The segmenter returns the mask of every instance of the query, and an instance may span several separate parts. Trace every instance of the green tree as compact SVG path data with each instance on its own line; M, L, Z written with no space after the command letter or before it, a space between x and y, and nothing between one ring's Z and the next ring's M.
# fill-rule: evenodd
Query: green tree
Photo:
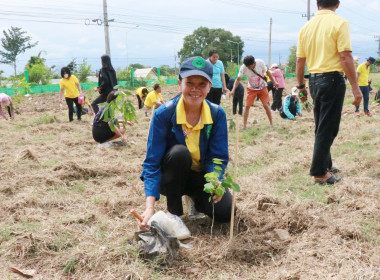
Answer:
M129 66L130 68L133 67L133 69L140 69L149 68L151 67L147 66L137 63L133 64L130 64Z
M79 67L79 72L77 73L79 81L79 82L84 83L86 83L88 81L87 79L91 72L91 65L88 64L86 60L83 60L83 62Z
M77 71L78 64L77 63L75 58L73 58L71 62L66 66L70 69L71 73L76 73Z
M120 81L130 81L131 79L130 72L127 67L123 69L119 67L118 67L116 71L117 75L117 80Z
M27 65L27 66L31 67L36 64L45 64L46 61L47 60L41 57L42 52L43 52L45 51L40 51L37 56L31 56L31 57L28 62Z
M175 74L175 69L171 67L168 65L161 65L160 67L159 65L160 71L160 75L163 76L169 77L170 76L174 76ZM155 66L153 70L157 72L157 68Z
M187 58L193 56L201 56L207 59L208 54L211 49L216 49L219 54L219 58L224 64L231 59L231 51L237 55L237 48L239 48L239 56L243 53L244 43L239 36L235 36L229 31L220 28L216 29L209 29L205 27L200 27L191 34L185 37L183 47L178 53L181 62ZM240 42L240 44L236 44Z
M29 73L29 82L33 85L40 84L47 84L49 80L48 74L48 70L46 66L42 63L37 63L39 64L33 64L31 67L27 65L25 68Z
M296 53L297 48L294 44L294 46L291 46L289 50L290 50L290 54L288 60L288 64L290 74L291 73L295 73L296 69L296 58L297 60Z
M39 42L31 43L32 38L26 35L26 32L21 30L21 28L11 26L11 29L8 29L8 32L4 30L3 31L4 38L1 38L1 44L5 51L0 51L0 55L2 56L1 63L12 65L14 69L14 74L16 77L16 69L17 55L24 53L28 49L35 47Z

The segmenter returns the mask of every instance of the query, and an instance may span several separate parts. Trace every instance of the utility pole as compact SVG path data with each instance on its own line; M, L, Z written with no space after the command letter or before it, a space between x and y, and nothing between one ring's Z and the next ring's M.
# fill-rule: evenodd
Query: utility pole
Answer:
M374 41L378 41L379 42L378 51L377 53L380 58L380 35L375 36L373 37L378 39Z
M270 18L270 24L269 39L269 46L268 61L268 67L270 67L271 63L271 44L272 28L272 18Z
M308 0L307 3L307 14L303 14L302 17L307 17L308 22L309 21L311 17L310 8L310 0Z
M110 52L109 35L109 25L108 21L107 6L107 0L103 0L103 6L104 20L104 24L105 42L106 54L110 56Z

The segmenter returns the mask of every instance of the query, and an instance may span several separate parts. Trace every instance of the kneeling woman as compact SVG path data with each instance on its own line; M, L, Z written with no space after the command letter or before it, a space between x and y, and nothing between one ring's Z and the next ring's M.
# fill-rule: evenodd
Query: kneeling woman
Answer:
M156 110L152 119L148 138L146 158L143 164L143 171L140 178L144 181L146 204L146 208L143 214L143 222L139 224L141 230L147 229L147 223L154 213L155 202L160 198L160 194L166 195L167 208L170 213L179 216L183 215L183 209L181 197L187 195L192 198L196 210L209 216L213 216L213 203L215 203L214 208L215 220L221 222L229 222L231 214L232 197L228 189L223 196L213 196L213 202L209 201L209 194L203 191L206 181L203 175L214 170L213 157L223 160L222 170L223 174L228 162L228 140L226 115L222 107L212 103L205 99L212 85L213 69L212 64L200 57L193 57L185 60L181 65L178 82L182 93L178 96L161 106Z
M96 114L94 119L92 132L94 140L99 143L108 142L121 137L122 141L125 142L125 130L121 127L114 126L114 131L111 130L110 126L110 122L105 122L102 115L106 107L107 106L103 106ZM113 102L117 97L116 91L111 91L107 97L107 103ZM127 125L133 126L135 123L127 121ZM123 122L119 120L119 124L122 126Z

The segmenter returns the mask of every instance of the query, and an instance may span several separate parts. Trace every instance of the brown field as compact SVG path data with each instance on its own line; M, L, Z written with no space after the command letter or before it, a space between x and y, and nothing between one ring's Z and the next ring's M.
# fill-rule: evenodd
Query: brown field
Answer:
M143 213L144 205L144 189L139 177L145 153L149 120L141 111L137 112L139 123L127 129L128 147L101 148L92 140L90 116L84 116L82 122L68 123L67 110L60 110L57 101L57 94L43 94L25 98L18 107L21 113L13 122L0 119L0 279L25 279L9 270L11 266L38 272L32 279L206 279L268 279L291 280L328 279L380 279L380 106L371 103L372 118L353 116L352 95L348 89L339 134L334 143L332 152L335 165L342 169L343 180L334 186L314 185L308 175L312 155L314 127L312 113L304 112L304 119L294 122L281 120L278 114L274 115L275 130L271 131L260 101L251 109L248 129L240 132L238 156L238 181L242 190L237 196L237 211L234 240L229 244L229 225L214 225L214 236L210 238L210 225L206 223L191 226L193 249L181 249L179 257L170 268L163 270L154 263L141 260L132 241L137 224L129 212L132 207ZM229 172L233 173L235 154L235 131L230 131L230 157ZM178 90L177 86L164 86L165 99L173 97ZM222 100L222 105L231 119L231 100ZM157 210L166 210L165 196L157 204ZM288 91L296 81L288 80Z

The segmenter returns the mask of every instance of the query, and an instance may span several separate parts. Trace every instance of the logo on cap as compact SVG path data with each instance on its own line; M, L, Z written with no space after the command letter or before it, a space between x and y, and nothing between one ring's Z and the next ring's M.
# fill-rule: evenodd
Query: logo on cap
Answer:
M206 66L205 61L201 58L197 58L193 60L192 65L197 68L200 69L205 67Z

